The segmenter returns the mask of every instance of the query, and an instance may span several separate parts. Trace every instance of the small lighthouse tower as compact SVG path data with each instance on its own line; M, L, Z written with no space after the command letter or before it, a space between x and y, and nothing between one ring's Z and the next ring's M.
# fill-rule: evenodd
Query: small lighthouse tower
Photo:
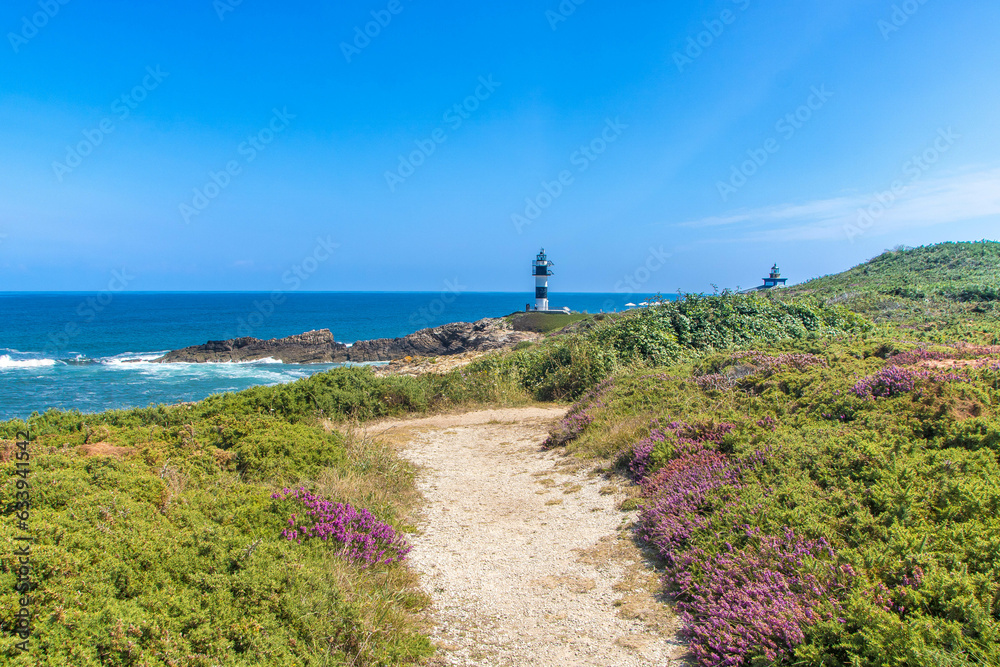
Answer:
M763 288L768 289L781 286L782 288L788 280L781 277L780 270L776 264L771 269L769 277L763 279L764 283Z
M553 275L550 268L554 263L548 260L543 247L532 264L535 281L535 310L540 311L547 311L549 308L548 295L548 277Z

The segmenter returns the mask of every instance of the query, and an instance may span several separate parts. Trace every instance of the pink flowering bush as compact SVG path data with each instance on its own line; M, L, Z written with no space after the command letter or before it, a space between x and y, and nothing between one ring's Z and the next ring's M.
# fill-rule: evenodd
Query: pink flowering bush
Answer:
M579 413L575 414L569 414L558 422L558 426L549 435L542 445L547 448L561 446L577 438L594 419L589 415L584 413Z
M687 553L670 569L675 585L685 594L678 606L686 623L685 632L691 642L692 652L699 664L709 666L730 665L735 667L752 664L752 656L760 656L771 663L778 662L805 641L804 628L822 619L843 621L835 615L840 611L835 595L851 583L853 572L849 566L837 567L835 553L824 540L804 540L787 527L779 536L763 535L760 530L747 528L748 546L737 550L730 545L712 556L698 550Z
M914 391L920 381L949 382L968 382L968 378L953 372L936 372L929 370L916 370L897 365L888 365L877 372L856 382L851 391L857 396L864 399L879 398L891 398Z
M776 419L770 415L766 415L761 419L757 420L756 423L759 427L768 429L772 431L776 428L778 423Z
M642 514L641 535L656 547L661 556L669 563L676 563L688 540L695 531L705 529L711 525L712 517L706 511L715 499L713 492L721 488L736 489L741 486L741 467L726 456L711 450L702 449L680 456L641 482L646 502Z
M663 430L659 429L653 429L649 436L635 444L632 451L632 458L629 464L629 470L636 479L641 480L646 474L651 462L651 456L658 443L664 442L667 436Z
M640 480L653 471L676 457L701 451L707 443L717 445L721 443L725 435L735 428L734 424L707 422L694 426L676 421L663 426L657 421L652 424L651 434L633 446L629 469L635 478Z
M930 373L915 371L897 366L887 366L873 375L864 378L856 383L851 390L854 394L861 398L889 398L913 391L918 378L929 377Z
M756 657L778 662L805 641L805 629L820 620L834 620L839 607L835 594L849 585L854 571L837 567L837 556L824 540L804 540L787 527L778 535L770 535L740 523L757 512L739 496L751 471L769 461L770 451L759 451L744 457L731 456L717 449L736 426L727 422L693 425L673 421L661 427L657 422L648 437L634 445L631 471L640 481L645 501L641 514L640 535L654 547L667 564L665 580L677 591L685 628L695 660L706 667L751 665ZM739 531L745 544L741 549L727 543L707 548L705 538L711 543ZM770 431L778 422L770 416L756 421L757 426Z
M888 364L896 366L905 366L918 364L927 361L937 361L956 358L955 352L937 351L932 351L925 348L919 348L913 350L896 354L890 357L887 361Z
M561 419L557 427L550 433L543 446L547 448L562 446L576 439L586 428L593 421L593 417L585 411L605 407L604 395L614 387L614 378L608 378L599 383L573 404L565 417Z
M892 355L886 362L891 365L901 366L914 365L926 362L956 360L978 359L997 356L997 349L992 347L960 343L951 345L945 350L940 349L932 350L925 347L920 347Z
M411 548L392 526L377 519L366 509L358 509L346 503L336 503L311 493L304 488L293 490L285 488L282 492L273 494L271 498L295 502L303 508L304 512L292 514L288 520L288 527L281 533L284 538L301 544L305 540L315 539L338 542L341 546L341 554L349 560L367 566L392 563L403 560Z
M673 423L636 446L636 461L643 461L643 452L672 436L679 442L678 456L641 481L646 504L643 508L640 533L667 562L666 580L681 593L679 602L692 652L701 666L730 665L736 667L750 664L756 655L773 662L787 655L805 640L804 628L824 617L829 621L838 607L834 593L848 585L851 571L836 567L837 557L825 540L806 541L787 528L778 536L764 534L758 529L743 528L748 544L740 550L727 543L724 550L712 554L699 546L696 537L732 531L734 521L748 513L735 492L744 487L745 473L768 459L765 451L741 460L708 448L734 427L730 423L694 433L689 426ZM645 470L634 463L633 473Z

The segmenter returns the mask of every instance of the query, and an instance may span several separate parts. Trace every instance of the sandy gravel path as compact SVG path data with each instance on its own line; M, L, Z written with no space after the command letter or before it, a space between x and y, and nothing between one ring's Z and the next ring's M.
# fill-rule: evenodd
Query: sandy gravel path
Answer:
M404 456L420 466L419 487L426 499L420 535L414 536L410 562L419 572L434 602L431 617L433 639L440 649L431 665L546 666L598 665L627 667L676 665L685 651L675 637L677 623L664 604L656 599L657 577L632 541L628 523L635 518L616 509L622 497L614 484L574 460L540 448L550 426L564 411L550 408L524 408L474 412L375 424L369 432L401 443Z

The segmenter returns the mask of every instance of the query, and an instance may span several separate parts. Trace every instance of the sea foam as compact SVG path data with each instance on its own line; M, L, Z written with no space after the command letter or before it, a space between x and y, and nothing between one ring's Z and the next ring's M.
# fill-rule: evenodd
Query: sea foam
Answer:
M41 359L14 359L9 355L0 355L0 369L17 368L31 368L48 367L56 365L57 360L45 358Z

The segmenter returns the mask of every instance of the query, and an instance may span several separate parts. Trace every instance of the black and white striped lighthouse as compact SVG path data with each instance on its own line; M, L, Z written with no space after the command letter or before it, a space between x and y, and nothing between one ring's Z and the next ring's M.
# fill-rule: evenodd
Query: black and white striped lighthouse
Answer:
M532 263L535 280L535 310L540 311L547 311L549 308L548 295L548 277L553 275L550 268L554 263L548 260L543 247L537 256L535 261Z

